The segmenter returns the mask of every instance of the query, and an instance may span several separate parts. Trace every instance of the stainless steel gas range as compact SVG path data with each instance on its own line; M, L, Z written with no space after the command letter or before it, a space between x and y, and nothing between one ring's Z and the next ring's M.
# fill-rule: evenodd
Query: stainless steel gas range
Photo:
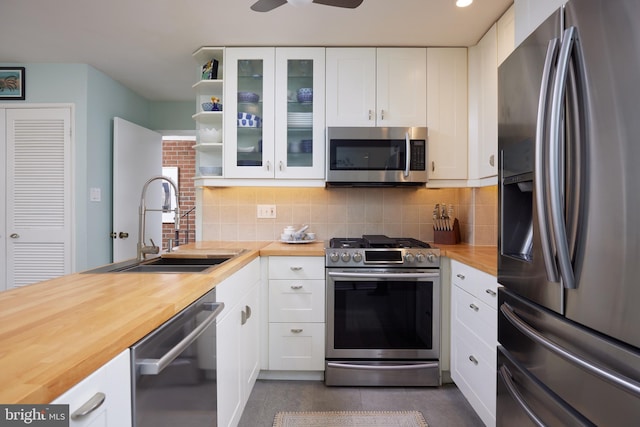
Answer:
M439 364L440 348L440 251L427 243L411 238L391 238L381 235L365 235L360 238L335 238L330 240L326 251L327 330L326 339L325 384L331 386L437 386L441 384Z

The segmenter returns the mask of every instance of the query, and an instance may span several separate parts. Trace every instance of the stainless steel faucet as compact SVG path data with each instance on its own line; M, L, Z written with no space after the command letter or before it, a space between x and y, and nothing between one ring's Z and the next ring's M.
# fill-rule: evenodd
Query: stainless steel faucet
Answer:
M167 182L174 188L176 206L172 211L175 213L174 228L177 232L179 230L180 222L179 193L176 184L169 178L165 176L157 176L149 179L144 185L142 189L139 210L139 228L137 250L137 260L140 261L144 260L147 254L158 254L160 249L150 238L151 246L147 246L145 242L146 211L154 211L167 212L168 210L164 208L156 209L147 209L145 200L147 188L151 182L158 180L162 180Z

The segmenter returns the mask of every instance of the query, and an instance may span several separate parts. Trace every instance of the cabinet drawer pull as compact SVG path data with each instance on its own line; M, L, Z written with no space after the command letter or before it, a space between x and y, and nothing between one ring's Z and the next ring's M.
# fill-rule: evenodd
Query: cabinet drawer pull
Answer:
M293 333L297 334L302 332L304 330L301 328L298 328L294 329L289 330Z
M478 310L479 312L479 307L476 305L472 303L472 304L469 305L469 307L473 310L477 312Z
M496 292L490 289L486 289L485 292L490 295L494 297L497 295Z
M432 161L432 166L431 164L432 172L435 172L435 163L436 162Z
M459 273L455 275L457 276L456 277L460 278L462 280L466 279L465 278L465 276L463 274Z
M372 109L368 110L368 120L372 120L372 110L370 110Z
M303 269L303 267L297 266L292 266L289 268L293 271L299 271Z
M86 416L100 407L104 402L106 398L105 394L101 392L98 392L90 399L79 408L70 415L70 419L76 420Z
M302 289L304 287L301 285L291 285L291 289L296 290Z
M473 355L471 355L467 358L475 365L478 365L479 362L478 361Z
M380 116L382 121L383 120L385 119L385 113L384 109L381 109Z

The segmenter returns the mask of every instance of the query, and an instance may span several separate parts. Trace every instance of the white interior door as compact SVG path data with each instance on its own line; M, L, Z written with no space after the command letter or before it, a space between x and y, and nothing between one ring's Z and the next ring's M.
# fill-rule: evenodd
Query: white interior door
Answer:
M113 186L113 231L115 235L113 246L113 261L117 262L129 259L135 258L139 233L139 208L142 189L146 181L151 178L162 174L162 138L160 134L117 117L114 119ZM161 246L162 228L162 212L148 212L146 216L146 243L150 245L150 238L156 245ZM164 192L160 181L154 181L148 188L146 200L147 207L151 209L160 209L164 198Z
M71 149L71 108L19 108L6 110L6 253L7 289L26 285L71 273L73 266L72 162Z

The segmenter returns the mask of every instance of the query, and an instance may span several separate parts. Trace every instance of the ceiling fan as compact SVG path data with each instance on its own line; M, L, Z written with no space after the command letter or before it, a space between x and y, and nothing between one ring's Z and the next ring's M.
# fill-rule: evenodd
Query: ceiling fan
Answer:
M258 12L267 12L272 10L287 3L290 3L294 5L301 5L315 3L330 6L346 8L357 8L364 0L259 0L251 6L251 9Z

